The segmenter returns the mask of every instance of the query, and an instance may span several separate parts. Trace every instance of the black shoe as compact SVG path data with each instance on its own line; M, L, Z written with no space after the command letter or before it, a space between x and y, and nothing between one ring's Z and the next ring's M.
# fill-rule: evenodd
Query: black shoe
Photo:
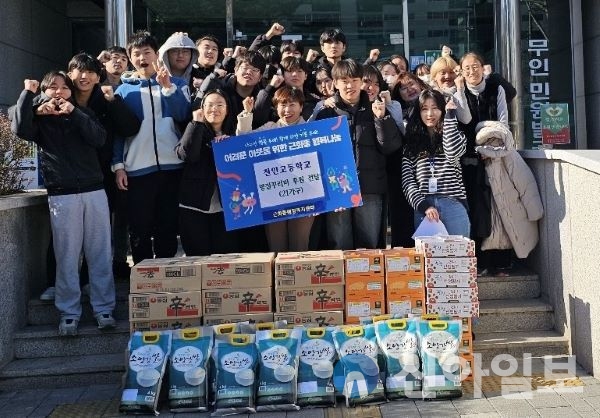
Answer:
M117 279L129 279L131 270L131 268L127 262L116 262L118 263L113 263L113 274L116 280Z

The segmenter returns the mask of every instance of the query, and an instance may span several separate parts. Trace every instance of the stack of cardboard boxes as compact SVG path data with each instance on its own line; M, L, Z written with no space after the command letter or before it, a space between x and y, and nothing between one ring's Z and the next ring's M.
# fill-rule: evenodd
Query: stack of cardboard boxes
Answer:
M384 257L382 250L353 250L344 252L345 264L345 276L346 284L345 289L346 311L346 324L358 324L361 317L367 317L381 315L386 313L385 302L385 280Z
M473 355L472 317L479 317L479 308L477 278L477 261L475 257L475 242L467 238L458 236L449 236L447 237L430 237L417 240L417 245L425 256L427 297L427 312L431 313L462 318L463 326L463 331L459 349L460 356L468 363L472 365Z
M155 331L169 329L175 329L201 325L202 317L202 297L201 293L202 285L201 277L202 273L202 257L188 257L182 258L146 259L132 267L130 279L129 312L130 331Z
M204 315L204 325L210 325L245 321L264 322L273 322L272 288L273 278L273 265L274 253L243 253L241 254L221 254L205 257L202 263L202 296Z
M290 324L297 324L342 325L344 320L343 316L344 302L344 260L342 251L325 251L291 252L279 253L275 260L275 320L285 320Z
M413 248L394 248L384 251L385 261L385 277L386 289L387 311L389 314L404 317L408 315L421 315L425 313L424 259L423 255Z

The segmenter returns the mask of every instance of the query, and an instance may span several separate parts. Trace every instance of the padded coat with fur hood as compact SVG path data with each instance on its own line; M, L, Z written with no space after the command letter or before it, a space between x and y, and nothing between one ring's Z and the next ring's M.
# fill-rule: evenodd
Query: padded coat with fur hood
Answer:
M518 258L526 258L537 244L539 237L537 221L543 216L543 206L535 179L531 171L516 149L512 134L505 124L495 121L485 121L479 123L476 128L476 151L485 158L485 168L492 192L492 233L482 243L482 250L495 249L506 249L513 248Z

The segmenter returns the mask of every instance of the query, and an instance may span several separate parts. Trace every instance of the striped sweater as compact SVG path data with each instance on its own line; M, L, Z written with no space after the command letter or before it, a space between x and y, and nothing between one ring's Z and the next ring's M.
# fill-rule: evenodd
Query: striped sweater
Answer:
M429 155L409 156L405 154L402 160L402 182L403 190L408 201L414 209L423 212L427 209L426 196L434 194L443 195L462 200L466 199L465 189L462 177L460 158L466 151L466 141L464 133L458 129L458 123L454 111L448 111L444 120L442 140L444 152L435 154L432 159ZM432 176L437 179L437 192L429 193L429 180ZM433 174L431 168L433 162Z

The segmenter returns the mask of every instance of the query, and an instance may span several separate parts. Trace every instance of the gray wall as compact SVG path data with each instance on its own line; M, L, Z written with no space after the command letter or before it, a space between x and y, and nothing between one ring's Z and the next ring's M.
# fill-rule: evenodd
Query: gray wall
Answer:
M0 264L2 271L0 278L0 333L0 368L5 364L13 359L13 336L15 332L25 326L27 321L28 303L31 298L38 295L47 286L46 273L46 255L49 241L50 231L47 200L45 192L30 192L26 194L0 197L0 257Z
M597 73L600 66L600 25L597 24L600 20L600 2L597 0L581 0L582 8L582 26L584 57L584 62L579 64L584 66L585 76L585 85L587 124L587 136L588 148L593 149L600 149L600 118L597 117L600 112L600 78Z
M600 246L600 220L596 215L598 208L597 198L600 194L600 150L565 151L553 150L522 151L537 180L545 211L544 217L540 222L540 242L528 260L533 270L539 274L543 295L555 309L555 329L570 338L572 351L578 363L598 379L600 375L600 320L600 274L598 265Z
M54 0L50 1L32 0L0 0L0 107L6 107L15 103L20 92L23 88L23 79L28 78L34 78L40 80L44 73L52 69L63 69L71 55L71 26L67 13L67 0Z

